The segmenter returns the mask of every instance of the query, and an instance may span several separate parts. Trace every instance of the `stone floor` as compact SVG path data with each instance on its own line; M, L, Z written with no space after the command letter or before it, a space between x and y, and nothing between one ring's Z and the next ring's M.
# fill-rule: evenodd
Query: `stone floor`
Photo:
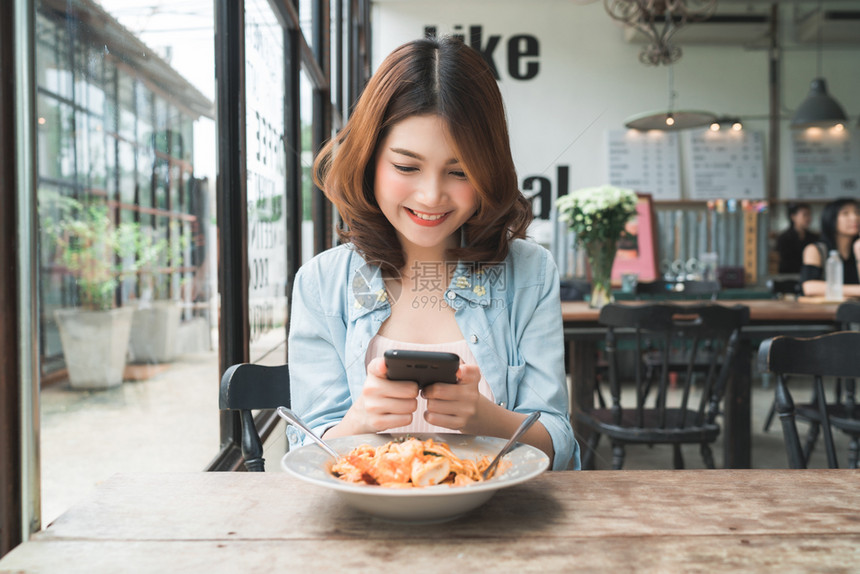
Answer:
M168 472L193 472L202 470L214 457L219 447L218 384L218 365L216 352L183 355L166 369L145 380L129 381L114 389L96 392L76 391L61 383L44 389L41 394L42 525L46 526L67 508L90 493L98 484L117 472L163 471ZM787 466L778 420L768 433L762 433L762 424L772 400L772 391L756 381L753 391L753 465L758 468L780 468ZM669 447L630 447L624 469L672 468L672 453ZM274 435L278 439L266 445L267 471L279 471L279 459L286 447L281 427ZM605 439L597 452L597 469L610 467L611 448ZM698 447L685 448L686 468L703 468ZM837 450L844 464L847 448L846 438L837 432ZM810 463L810 467L825 467L823 449L819 448ZM720 440L714 449L718 467L723 459Z
M73 390L65 383L49 386L41 391L41 440L42 522L43 528L72 504L88 495L95 486L117 472L166 471L198 471L205 467L216 454L219 442L218 377L217 354L212 352L182 356L167 369L146 380L128 381L117 387L101 391Z

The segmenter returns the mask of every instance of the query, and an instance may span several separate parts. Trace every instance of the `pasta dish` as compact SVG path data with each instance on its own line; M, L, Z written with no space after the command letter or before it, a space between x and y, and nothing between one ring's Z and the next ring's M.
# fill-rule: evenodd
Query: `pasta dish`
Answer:
M439 484L448 484L452 486L462 486L483 481L481 474L489 465L490 457L484 456L477 460L460 459L451 450L447 444L429 439L423 441L413 438L391 441L378 447L367 445L360 445L338 460L331 468L332 475L348 482L399 488L421 487Z

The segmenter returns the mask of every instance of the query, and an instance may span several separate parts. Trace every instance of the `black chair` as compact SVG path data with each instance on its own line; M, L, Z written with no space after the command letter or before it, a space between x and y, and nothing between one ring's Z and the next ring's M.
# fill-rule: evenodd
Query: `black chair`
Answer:
M720 284L715 281L675 281L657 280L652 282L640 282L636 284L635 295L637 299L641 299L644 294L650 298L669 299L705 299L716 300L720 289Z
M645 299L658 300L700 300L704 299L715 301L720 290L720 284L715 281L675 281L657 280L652 282L637 283L634 293L637 300ZM646 368L647 389L650 390L655 368L662 364L661 358L646 353L643 358ZM683 371L685 367L683 360L679 363L674 361L668 365L669 371L675 373ZM694 366L694 370L699 371L707 368L707 359L703 363L700 359Z
M242 363L229 367L222 376L220 386L219 409L239 411L241 423L241 448L245 466L248 471L261 472L265 470L262 442L254 421L252 410L274 409L280 406L290 407L290 379L287 365L269 366Z
M629 444L671 444L674 448L674 468L684 468L681 444L698 444L706 466L711 469L715 466L710 446L720 434L720 427L716 420L737 350L741 327L749 322L749 308L739 305L728 307L713 304L698 304L684 305L660 303L647 305L609 304L600 311L599 322L607 327L606 344L611 402L609 408L596 408L575 413L577 422L591 430L583 458L583 468L593 468L593 457L601 436L607 434L613 446L612 469L621 469L624 463L625 446ZM618 364L617 343L619 334L631 329L635 345L635 385L631 392L623 393ZM652 356L656 348L663 361L656 398L650 406L648 381L643 376L644 355ZM683 384L678 384L679 406L670 406L669 377L670 358L679 354L685 357ZM708 367L697 386L694 371L704 349L708 349ZM697 405L689 403L695 386L701 394Z
M850 418L856 406L856 382L854 378L844 380L844 395L843 391L843 381L840 377L835 380L834 400L832 404L828 402L828 411L838 415L837 419ZM813 396L810 402L796 406L797 418L807 421L810 425L805 442L804 451L804 457L808 461L816 444L821 427L817 404L817 397ZM858 330L860 322L860 302L845 302L838 307L835 319L839 329L845 331ZM851 424L848 429L840 429L847 433L851 438L849 445L849 468L856 468L858 463L858 450L860 450L860 438L857 434L850 431Z
M819 427L817 420L817 409L815 397L811 402L797 406L797 417L811 423L804 448L805 457L807 461L817 441ZM846 331L853 330L860 330L860 302L843 302L837 309L835 320L838 329ZM843 387L841 378L837 378L835 385L835 403L843 403L849 409L856 404L855 391L856 384L854 379L848 379L845 383L845 396L843 397ZM775 402L771 406L762 429L767 433L775 415ZM855 452L858 448L856 437L851 440L856 444L852 447Z
M767 280L766 285L773 299L784 299L788 297L795 299L802 294L802 286L798 278L775 277ZM775 403L772 403L766 416L763 428L763 432L768 432L772 423L775 413Z
M822 377L857 378L860 374L860 332L841 331L807 339L781 336L765 340L759 348L758 363L760 371L776 373L777 379L775 394L775 405L782 424L789 466L793 468L807 468L808 458L801 446L795 418L799 414L788 388L788 375L812 377L815 415L815 421L823 431L828 464L829 468L839 468L831 428L836 427L851 435L854 439L849 454L849 466L857 468L857 438L860 434L860 407L840 403L826 404ZM812 416L811 407L807 406L806 416Z
M836 320L840 325L842 330L860 330L860 302L844 302L837 307Z

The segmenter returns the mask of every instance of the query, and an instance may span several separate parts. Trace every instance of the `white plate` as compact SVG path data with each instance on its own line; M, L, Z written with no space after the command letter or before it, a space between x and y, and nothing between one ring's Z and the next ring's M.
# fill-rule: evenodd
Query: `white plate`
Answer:
M282 466L288 472L305 481L334 490L347 503L357 509L388 520L421 523L451 520L479 506L491 498L497 490L524 482L542 473L549 465L549 457L540 450L522 443L503 458L511 463L505 471L486 481L459 487L440 485L420 488L398 489L351 483L336 478L328 471L334 460L317 445L310 444L291 451L282 458ZM500 450L507 440L491 437L451 434L414 433L409 435L424 441L428 438L447 443L458 457L472 459L485 455L493 458ZM377 446L407 435L395 434L365 434L326 440L339 454L346 454L353 448L362 444Z

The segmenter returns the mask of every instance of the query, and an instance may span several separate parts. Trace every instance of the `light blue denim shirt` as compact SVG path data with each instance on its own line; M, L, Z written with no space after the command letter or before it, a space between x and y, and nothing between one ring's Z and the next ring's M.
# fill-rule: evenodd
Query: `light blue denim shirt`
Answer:
M504 263L479 270L474 264L460 262L445 293L446 303L454 309L456 321L499 405L519 413L542 412L541 421L553 440L555 470L580 469L580 453L569 421L568 396L564 368L564 348L558 271L547 249L527 240L514 240ZM365 358L368 345L390 314L390 305L379 268L369 264L349 245L342 245L320 254L300 268L295 280L290 315L289 362L292 407L319 435L340 421L360 393L366 377ZM292 447L302 442L302 434L290 427L288 435Z

